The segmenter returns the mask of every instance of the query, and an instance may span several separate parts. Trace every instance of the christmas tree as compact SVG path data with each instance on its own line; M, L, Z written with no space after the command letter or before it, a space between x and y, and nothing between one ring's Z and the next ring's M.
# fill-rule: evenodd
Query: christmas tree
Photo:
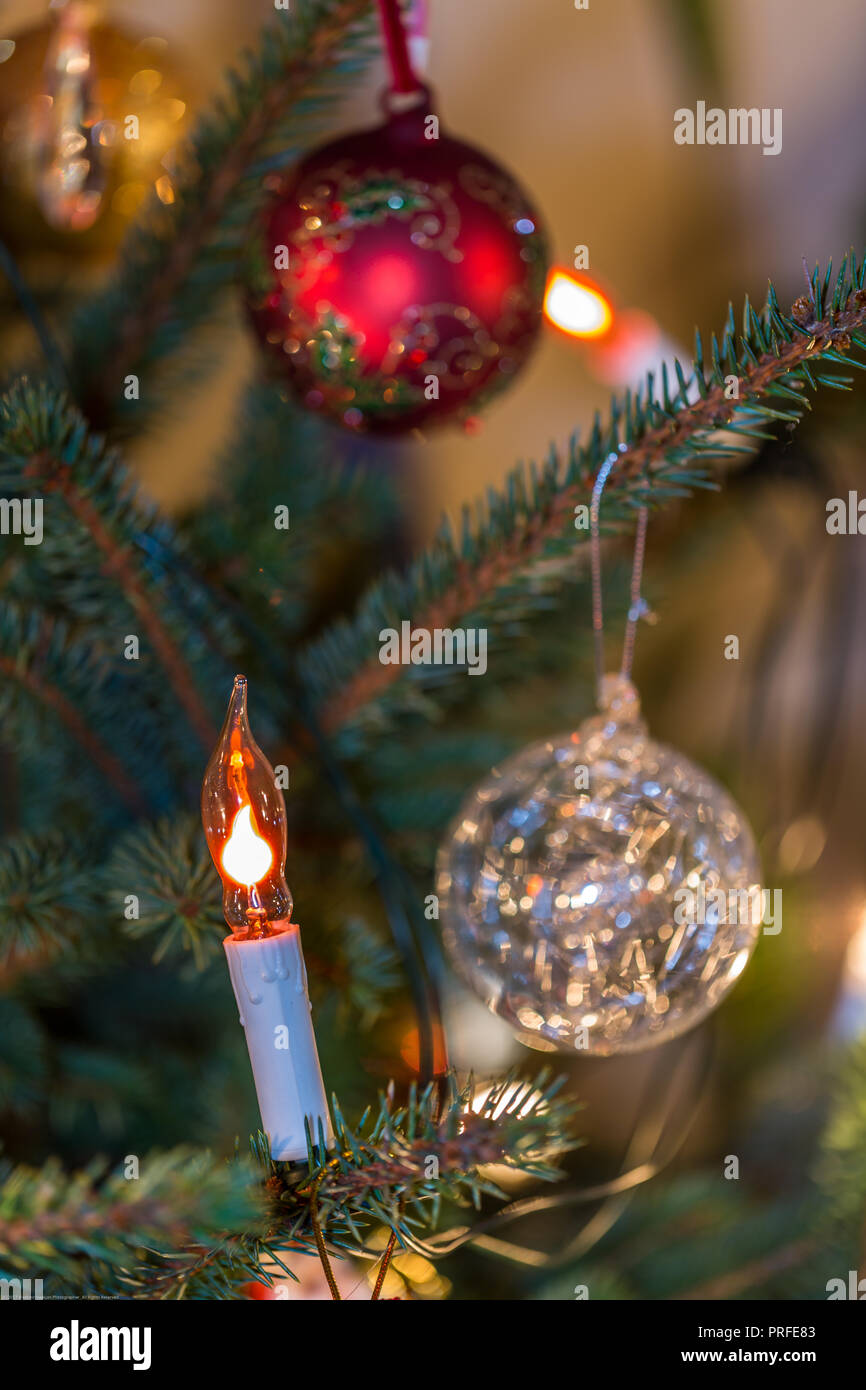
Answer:
M261 361L205 496L172 518L147 501L124 458L146 432L182 413L184 393L210 366L195 344L242 284L267 345L284 358L314 330L276 329L267 212L308 150L337 128L336 105L381 46L371 0L304 0L276 17L174 154L107 267L62 285L3 247L10 327L0 405L2 808L0 855L0 1277L44 1280L45 1294L236 1300L292 1288L294 1297L516 1298L826 1298L830 1280L860 1266L866 1190L866 1051L827 1044L860 1031L854 955L837 999L843 940L819 973L806 938L818 886L863 848L832 828L828 732L854 631L832 571L822 596L816 660L826 676L790 750L781 664L808 544L800 522L836 495L835 532L858 534L859 511L847 492L858 432L857 397L837 411L866 349L866 261L852 253L779 292L729 313L719 333L615 395L582 435L511 473L415 553L405 522L404 444L381 446L377 428L417 426L420 389L398 360L405 349L430 391L445 332L432 313L412 318L384 384L364 374L364 338L324 313L298 383ZM539 901L545 873L513 835L468 891L481 916L456 902L454 836L469 842L466 795L528 744L564 727L603 742L624 719L632 758L635 714L608 703L593 726L592 559L603 558L609 628L647 616L629 555L649 518L648 585L667 619L643 644L641 687L660 733L684 747L674 689L703 710L701 760L747 811L763 856L764 899L740 963L714 918L683 1004L666 902L663 984L637 936L609 972L599 1017L584 1002L607 939L581 922L596 898L571 888L559 907L582 936L557 994L562 953ZM306 1112L305 1156L281 1157L259 1113L224 961L224 887L242 902L236 950L300 924L328 1113ZM287 811L289 909L256 908L266 873L232 878L219 831L212 859L199 814L200 789L237 671L247 678L250 723ZM422 179L399 191L373 171L327 225L299 198L305 249L364 225L432 240L450 224ZM491 335L478 305L461 317L460 374L482 401L521 361L535 329ZM740 525L765 509L764 545L783 582L755 616ZM544 283L542 234L524 208L509 213L529 297ZM463 634L457 660L400 647L407 635ZM383 6L398 92L413 89L392 6ZM750 659L720 677L718 650L748 626ZM555 814L577 824L598 791L575 782ZM512 963L518 922L532 933L528 973ZM462 953L462 974L507 1021L491 1022L453 968ZM708 1016L761 937L756 955L719 1015ZM269 840L249 776L248 824ZM785 931L765 907L776 888L785 892ZM696 675L711 630L715 664ZM819 460L825 439L837 440L834 464ZM702 822L715 794L701 782ZM492 922L501 935L473 953ZM267 870L280 869L278 831Z

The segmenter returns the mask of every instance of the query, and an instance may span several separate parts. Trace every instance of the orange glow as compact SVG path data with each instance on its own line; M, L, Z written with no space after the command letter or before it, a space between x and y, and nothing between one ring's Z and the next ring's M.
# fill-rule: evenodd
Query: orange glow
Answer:
M414 1073L420 1073L420 1045L419 1032L417 1028L413 1028L403 1039L400 1048L400 1055L403 1060ZM448 1067L447 1049L444 1034L440 1024L433 1022L433 1069L434 1075L442 1075L447 1071Z
M202 818L209 849L223 884L223 906L227 924L240 937L262 937L282 929L291 918L292 900L284 875L287 841L286 806L273 769L252 736L247 715L247 682L243 676L236 677L226 720L205 774L202 790Z
M235 817L230 835L224 846L222 854L222 865L226 872L239 884L251 886L259 882L269 871L273 863L273 852L265 839L257 834L252 822L252 809L249 804L241 808Z
M570 336L581 338L599 338L608 332L613 322L613 308L601 289L591 281L559 268L554 268L549 272L544 298L544 313L549 322Z

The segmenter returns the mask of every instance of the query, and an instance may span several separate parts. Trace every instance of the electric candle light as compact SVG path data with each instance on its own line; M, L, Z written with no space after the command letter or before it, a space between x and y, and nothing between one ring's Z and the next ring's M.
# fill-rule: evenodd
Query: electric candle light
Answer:
M222 882L224 915L232 933L223 942L241 1023L245 1031L262 1121L274 1160L293 1160L307 1156L306 1121L315 1142L321 1125L329 1146L333 1140L313 1028L305 968L298 925L291 921L292 898L284 877L287 842L285 801L269 762L253 738L247 717L247 679L239 675L235 680L226 720L205 774L202 790L202 818L209 849Z
M651 315L639 309L616 309L607 292L586 275L576 275L559 267L549 272L544 299L544 314L549 323L569 338L585 343L588 364L594 376L611 386L632 386L642 381L648 372L658 373L666 362L669 373L673 374L675 360L687 361L689 355L667 337Z
M580 338L597 338L606 334L610 329L613 322L613 312L609 301L599 287L585 277L580 278L560 268L553 268L549 274L544 297L544 313L549 322L569 336Z

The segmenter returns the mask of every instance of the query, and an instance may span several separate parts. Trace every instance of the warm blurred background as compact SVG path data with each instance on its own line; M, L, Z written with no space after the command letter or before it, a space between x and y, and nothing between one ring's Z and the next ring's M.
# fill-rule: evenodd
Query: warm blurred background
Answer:
M768 0L759 7L742 0L619 0L578 12L567 0L542 0L530 8L519 0L467 6L456 0L431 0L429 70L444 125L490 152L520 178L547 220L555 260L570 265L575 245L588 245L591 271L603 279L620 305L647 311L669 337L689 351L695 324L706 330L721 324L728 301L748 292L760 303L770 275L792 294L800 292L800 260L838 259L863 226L866 152L858 138L862 98L858 75L866 38L866 14L851 0L828 0L818 16L801 0ZM435 435L412 461L418 531L430 532L443 506L453 507L500 478L515 459L539 455L549 439L563 440L606 402L607 388L593 380L585 355L551 333L514 390L499 401L477 436ZM226 0L138 3L107 0L97 8L107 21L135 36L165 38L173 89L194 108L217 90L224 69L273 13L273 5L257 0L240 10ZM143 478L158 499L177 506L206 486L209 462L231 419L233 404L257 361L241 322L210 336L206 347L215 371L136 460ZM768 159L758 149L675 146L672 111L700 100L723 106L783 108L784 150ZM346 129L373 123L385 66L374 64L345 105ZM13 1L2 6L3 32L11 36L48 15L49 6ZM16 81L11 61L0 82L4 110ZM52 269L61 281L82 273L61 256Z
M784 893L784 932L760 944L754 961L717 1023L714 1060L704 1032L664 1050L661 1078L675 1078L671 1135L689 1131L678 1161L686 1176L735 1152L751 1170L751 1197L801 1196L809 1184L834 1040L866 1032L866 875L863 826L866 561L859 537L827 536L826 499L846 495L863 474L864 394L823 393L810 419L735 469L725 488L668 510L651 526L646 593L661 620L639 636L636 672L654 732L715 772L747 810L761 844L767 883ZM642 311L650 340L640 369L673 350L688 358L696 323L708 335L747 292L760 305L771 275L785 304L803 292L802 259L823 264L866 242L866 90L862 82L866 10L857 0L762 0L597 0L580 12L567 0L430 0L429 69L444 127L484 148L519 177L547 221L554 262L569 267L577 244L588 246L590 268L619 310ZM613 381L597 344L574 341L548 327L527 369L471 430L450 428L422 439L370 442L322 425L332 450L397 474L404 515L394 532L396 554L430 537L440 516L500 481L514 461L535 458L604 411ZM239 400L260 367L259 353L237 304L229 301L192 347L198 370L146 437L132 440L127 456L146 491L179 519L209 495ZM218 89L223 68L274 13L267 1L106 0L99 10L109 24L138 37L165 40L156 52L181 126ZM592 1142L575 1163L575 1174L593 1181L614 1171L636 1122L658 1099L660 1059L568 1063L587 1105L584 1130ZM487 695L479 736L494 729L514 746L566 724L585 707L585 683L578 698L561 648L505 700ZM57 315L112 264L110 246L82 257L69 237L43 237L35 222L12 228L4 211L5 232L43 309ZM783 152L769 159L756 147L684 148L673 141L673 111L701 100L721 106L783 108ZM455 987L450 1007L455 1063L491 1072L527 1054L510 1032ZM517 1271L474 1254L448 1278L465 1297L483 1277L486 1290L563 1297L580 1274L547 1285L529 1258ZM662 1258L634 1215L633 1243L607 1259L611 1296L648 1291ZM412 1069L411 1021L394 1022L363 1061L380 1082L398 1056ZM346 102L338 130L372 124L385 71L374 63ZM3 363L33 351L28 332L4 287ZM24 0L1 7L0 39L13 39L42 20L48 9ZM0 64L0 114L8 121L18 98L20 47ZM549 1227L543 1214L524 1222L527 1244L548 1248L560 1241L562 1215ZM113 206L119 224L135 201L133 172ZM740 636L741 661L723 658L728 633ZM354 592L331 596L334 610L352 610ZM0 181L9 155L0 130ZM430 1297L447 1290L427 1272Z

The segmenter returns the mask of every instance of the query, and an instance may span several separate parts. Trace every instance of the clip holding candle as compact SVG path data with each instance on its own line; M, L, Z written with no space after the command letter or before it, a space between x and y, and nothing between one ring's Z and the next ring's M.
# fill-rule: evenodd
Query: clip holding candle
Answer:
M247 717L247 678L238 675L235 682L224 726L204 776L201 804L203 825L210 853L222 881L224 914L231 933L223 942L241 1022L244 1027L262 1121L274 1160L295 1160L307 1156L305 1120L315 1141L321 1124L329 1147L333 1138L315 1040L299 928L291 919L293 901L284 876L287 843L285 801L272 769L252 735Z

